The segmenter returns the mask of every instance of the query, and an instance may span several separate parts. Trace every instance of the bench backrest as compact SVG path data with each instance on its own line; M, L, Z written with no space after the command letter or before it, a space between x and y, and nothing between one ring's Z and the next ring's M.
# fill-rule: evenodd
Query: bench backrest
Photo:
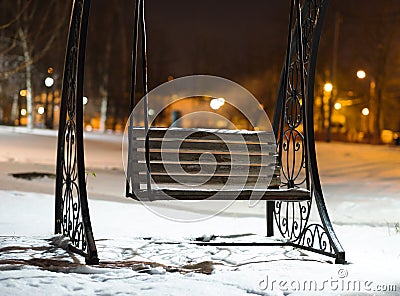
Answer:
M151 177L151 187L171 188L181 188L186 186L212 189L255 188L266 188L270 186L279 186L279 169L276 165L277 160L275 139L272 132L206 129L164 128L151 128L148 132L148 142ZM128 166L128 177L134 190L146 189L145 133L144 128L133 128L130 135L131 141L130 145L131 153L130 162Z

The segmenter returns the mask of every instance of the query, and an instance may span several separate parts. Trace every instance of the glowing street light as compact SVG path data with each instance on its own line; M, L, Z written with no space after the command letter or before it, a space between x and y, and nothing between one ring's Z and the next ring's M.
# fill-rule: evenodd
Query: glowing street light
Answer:
M86 105L88 102L88 98L85 96L83 96L83 105Z
M225 99L223 98L219 98L215 99L215 98L210 101L210 106L213 110L217 110L225 104Z
M51 88L54 84L54 80L51 76L47 76L44 81L44 83L46 87L46 98L44 110L45 114L44 120L44 124L46 128L53 128L54 116L54 94L52 97L52 105L51 124L49 121L48 111L49 109L49 92ZM53 70L51 67L47 69L48 74L52 74Z
M334 104L334 108L337 110L340 110L342 108L342 104L338 102Z
M371 115L366 119L368 119L367 124L367 130L368 136L372 130L373 134L374 132L374 123L380 122L376 120L376 116L377 108L375 100L375 92L376 84L374 78L370 75L369 74L369 79L366 79L369 81L369 85L368 108L363 108L362 113L365 116ZM366 78L367 77L367 73L363 70L358 70L356 74L358 78L362 80ZM379 131L379 127L375 127L376 131L380 132Z
M361 115L368 116L370 112L368 108L363 108L361 112L363 114Z
M363 70L359 70L356 72L356 76L360 79L362 79L366 78L366 72Z
M21 97L26 97L28 93L29 92L25 89L22 89L22 91L21 89L19 93Z
M328 82L324 84L324 91L327 95L329 97L328 110L328 123L326 139L327 142L330 142L330 137L332 121L332 111L334 99L335 95L333 89L333 84L330 82Z
M52 87L54 83L54 79L51 77L46 77L44 82L46 87L48 87L48 88Z
M27 112L28 111L24 108L20 110L20 114L23 116L26 116Z
M332 83L328 82L326 84L325 82L324 89L325 91L330 93L331 91L332 93L333 87Z
M37 114L43 115L45 111L45 108L42 106L39 107L37 112L39 113Z

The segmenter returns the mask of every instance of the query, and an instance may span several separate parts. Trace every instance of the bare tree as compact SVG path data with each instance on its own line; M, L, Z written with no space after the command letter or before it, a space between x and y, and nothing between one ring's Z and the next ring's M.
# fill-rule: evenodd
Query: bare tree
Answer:
M11 42L0 50L0 59L9 60L13 57L23 57L22 59L16 58L14 62L5 64L0 70L0 80L9 80L12 76L24 73L25 77L25 81L27 108L27 127L33 128L33 83L32 78L34 65L45 57L53 46L55 41L59 35L60 28L65 25L69 9L70 1L19 1L2 1L0 4L0 9L8 21L0 25L0 33L4 38L8 37Z
M398 16L399 11L394 12L392 7L396 7L397 1L386 1L382 8L382 14L378 15L379 17L374 23L367 38L370 50L369 54L365 58L371 66L371 72L373 80L371 87L371 98L373 117L372 129L374 132L374 141L380 142L380 133L383 128L383 105L388 103L387 98L391 96L387 93L391 87L390 83L394 81L389 79L395 72L396 65L400 56L398 53L399 41L400 33L399 27L400 19Z

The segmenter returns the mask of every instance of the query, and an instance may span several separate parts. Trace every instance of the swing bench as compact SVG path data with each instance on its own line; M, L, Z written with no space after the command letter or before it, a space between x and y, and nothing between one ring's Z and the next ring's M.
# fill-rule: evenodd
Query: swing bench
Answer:
M314 82L319 39L329 0L291 0L285 62L282 70L271 130L241 130L152 126L148 121L149 97L145 96L141 108L143 124L138 126L133 112L127 125L128 142L126 176L126 196L145 202L160 200L261 200L266 202L267 237L280 235L280 240L270 243L220 243L226 245L292 246L335 258L335 263L345 263L345 253L332 227L325 204L317 166L313 126ZM97 264L99 261L90 219L85 179L83 128L83 104L81 99L83 95L83 80L87 28L91 0L74 0L65 62L58 138L55 219L55 232L66 235L70 240L70 249L86 257L87 264ZM135 96L138 75L137 58L142 56L141 80L144 92L148 95L147 80L146 36L144 12L144 0L135 0L135 15L131 99L132 111L137 109L138 100ZM309 221L313 203L317 209L320 221ZM216 243L191 241L203 245Z
M254 192L261 200L303 201L312 199L310 191L302 188L280 188L280 166L277 158L275 138L272 132L266 132L218 129L180 128L151 128L147 131L149 170L146 163L145 134L145 128L133 127L130 152L132 156L129 163L127 174L128 178L133 184L133 193L127 193L127 197L132 197L142 201L167 200L201 200L205 199L220 200L249 200ZM202 158L205 154L210 156L214 163ZM146 182L149 178L152 182L147 186ZM260 146L265 146L262 150Z

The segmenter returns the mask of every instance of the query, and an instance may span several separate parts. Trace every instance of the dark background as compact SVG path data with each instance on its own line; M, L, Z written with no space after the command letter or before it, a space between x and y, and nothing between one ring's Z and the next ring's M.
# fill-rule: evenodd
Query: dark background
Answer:
M233 80L247 88L267 107L267 111L271 114L285 52L289 6L289 1L227 1L147 0L145 4L147 24L149 73L149 86L152 88L166 81L169 76L178 77L193 74L208 74L220 76ZM354 72L363 68L382 90L384 104L388 110L398 109L400 101L400 3L395 0L367 1L355 0L335 0L330 3L320 47L316 85L318 91L331 77L335 21L340 20L337 72L336 80L338 96L346 96L349 92L364 93L368 87L365 82L357 80ZM99 108L101 92L105 90L109 97L108 118L115 123L124 121L128 115L130 84L133 12L133 1L123 0L93 0L91 14L87 53L85 92L91 99L92 109ZM34 92L39 93L45 90L42 81L48 67L53 67L57 79L55 87L60 88L71 1L54 1L34 0L29 6L26 12L33 12L33 17L26 21L34 57ZM15 90L23 86L23 68L6 77L1 73L16 67L3 65L0 71L0 82L4 86L0 90L0 101L5 104ZM0 25L11 19L25 2L0 1ZM14 37L19 27L15 24L5 29L0 29L2 44L0 56L4 60L9 52L4 53L8 45L3 40ZM400 121L390 111L385 115L391 117L388 121L400 130ZM11 53L22 56L17 46Z

